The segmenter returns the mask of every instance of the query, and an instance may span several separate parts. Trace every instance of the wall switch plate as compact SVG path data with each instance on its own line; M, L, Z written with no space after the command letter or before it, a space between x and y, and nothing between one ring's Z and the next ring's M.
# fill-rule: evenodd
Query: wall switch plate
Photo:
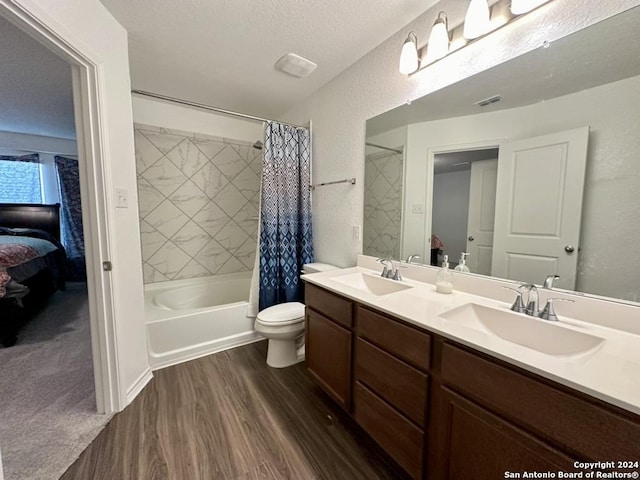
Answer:
M353 225L352 233L353 235L353 239L359 241L361 240L361 229L360 225Z
M415 214L423 214L424 212L424 208L423 204L412 204L412 213Z
M124 188L116 188L116 208L128 208L128 190Z

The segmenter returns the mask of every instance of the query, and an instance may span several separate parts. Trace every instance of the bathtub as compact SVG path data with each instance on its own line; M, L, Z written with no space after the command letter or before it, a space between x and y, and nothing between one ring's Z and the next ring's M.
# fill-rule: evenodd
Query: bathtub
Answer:
M246 316L252 271L238 273L150 284L145 286L145 315L150 365L153 370L158 369L263 339L253 328L254 319Z

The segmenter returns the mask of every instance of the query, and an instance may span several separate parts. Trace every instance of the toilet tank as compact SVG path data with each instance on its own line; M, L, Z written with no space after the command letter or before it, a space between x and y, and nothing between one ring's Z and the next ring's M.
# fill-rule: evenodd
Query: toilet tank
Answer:
M306 274L316 273L334 270L341 268L334 265L317 262L314 263L304 264L303 269L303 273Z

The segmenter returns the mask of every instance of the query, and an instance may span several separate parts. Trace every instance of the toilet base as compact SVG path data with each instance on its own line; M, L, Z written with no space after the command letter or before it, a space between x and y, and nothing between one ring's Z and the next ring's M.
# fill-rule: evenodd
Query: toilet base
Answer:
M296 340L294 339L285 340L273 339L268 339L268 349L266 362L268 366L275 368L284 368L298 363L304 360L304 354L298 356L298 350L296 347Z

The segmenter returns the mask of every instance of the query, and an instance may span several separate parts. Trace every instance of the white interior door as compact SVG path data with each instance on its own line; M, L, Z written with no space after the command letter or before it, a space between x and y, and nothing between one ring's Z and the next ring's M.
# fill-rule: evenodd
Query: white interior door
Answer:
M492 275L499 277L540 284L549 273L561 276L557 286L573 290L575 283L589 126L576 129L517 141L501 146L499 153Z
M469 196L469 206L466 250L469 254L467 265L473 273L477 273L485 275L491 275L491 270L493 246L498 159L492 159L472 162Z

